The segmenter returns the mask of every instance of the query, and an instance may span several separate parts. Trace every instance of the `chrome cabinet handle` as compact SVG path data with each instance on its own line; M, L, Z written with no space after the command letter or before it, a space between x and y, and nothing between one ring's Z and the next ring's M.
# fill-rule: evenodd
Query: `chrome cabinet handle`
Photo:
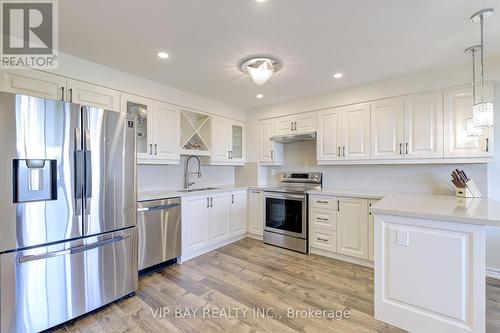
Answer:
M486 144L485 149L486 152L489 152L489 138L484 139L486 140Z
M293 122L291 122L290 125L290 130L293 131Z
M294 127L296 132L297 130L297 122L295 122L295 126Z
M205 207L209 208L210 207L209 203L209 199L207 196L207 206Z
M69 102L73 102L72 97L73 97L72 94L72 88L69 88Z
M318 200L317 199L317 203L319 203L328 204L329 202L328 201Z
M213 207L213 199L214 198L210 197L210 207Z
M402 155L403 154L402 149L403 144L401 142L400 145L399 154Z
M62 90L61 97L61 101L64 101L65 95L64 93L65 89L64 87L61 87L61 92Z
M340 211L340 200L337 200L337 206L338 204L337 211Z
M406 156L409 152L409 146L408 142L406 142L405 147L406 153L405 151Z
M271 160L274 160L274 153L272 149L271 152Z
M150 144L150 155L152 155L152 151L153 147L152 149L152 144Z
M157 155L157 144L154 144L155 148L155 155Z
M339 145L338 150L338 157L341 157L341 148Z
M231 198L232 201L232 204L234 204L234 194L232 194L231 196L232 200Z
M317 240L324 242L328 242L328 240L326 239L321 238L317 237Z
M328 219L324 218L317 217L317 220L326 221L328 221Z
M345 155L345 151L346 149L345 148L347 147L343 146L343 157L347 156Z

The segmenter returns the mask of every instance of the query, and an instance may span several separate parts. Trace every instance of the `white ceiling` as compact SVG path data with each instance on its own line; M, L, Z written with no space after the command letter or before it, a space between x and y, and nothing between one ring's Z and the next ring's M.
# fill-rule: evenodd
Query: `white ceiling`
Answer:
M487 56L500 53L500 0L268 0L262 4L252 0L98 0L70 1L59 1L60 23L60 48L64 52L242 108L249 109L312 94L467 61L463 49L479 42L479 26L469 22L468 18L473 12L486 7L493 7L497 12L485 25ZM270 54L284 61L284 68L262 87L258 87L236 67L241 59L254 54ZM159 50L166 50L170 56L167 62L156 57ZM342 72L346 75L340 80L333 79L334 72ZM261 92L265 97L260 101L254 97Z

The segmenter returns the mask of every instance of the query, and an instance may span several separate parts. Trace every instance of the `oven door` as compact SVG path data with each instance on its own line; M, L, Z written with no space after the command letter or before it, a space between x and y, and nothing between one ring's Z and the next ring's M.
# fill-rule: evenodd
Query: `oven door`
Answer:
M302 195L281 193L275 193L265 192L265 224L264 229L267 231L300 238L306 238L307 225L306 220L307 216L306 207L306 196Z

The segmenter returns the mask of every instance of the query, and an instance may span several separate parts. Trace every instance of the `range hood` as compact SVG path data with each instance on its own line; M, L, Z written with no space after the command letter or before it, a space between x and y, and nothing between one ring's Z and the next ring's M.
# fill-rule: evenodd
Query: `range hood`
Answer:
M302 132L304 133L300 133L281 135L277 135L270 138L270 140L275 142L282 143L288 143L300 141L312 141L316 139L316 132Z

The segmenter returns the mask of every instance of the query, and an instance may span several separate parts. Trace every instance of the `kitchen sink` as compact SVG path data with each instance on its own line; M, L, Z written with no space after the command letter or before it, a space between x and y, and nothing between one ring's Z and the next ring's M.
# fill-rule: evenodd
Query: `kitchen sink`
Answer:
M205 187L203 188L184 189L177 191L179 192L185 193L201 191L214 190L218 189L220 188L212 187Z

